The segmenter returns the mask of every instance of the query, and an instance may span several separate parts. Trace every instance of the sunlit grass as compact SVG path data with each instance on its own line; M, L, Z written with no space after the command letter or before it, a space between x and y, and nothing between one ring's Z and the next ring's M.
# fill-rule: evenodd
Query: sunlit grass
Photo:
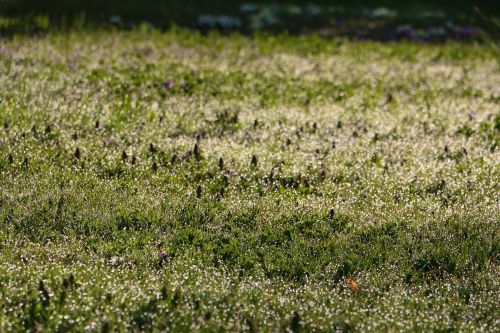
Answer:
M336 41L288 36L206 36L175 30L165 33L126 32L56 33L41 37L22 37L0 40L0 219L0 331L106 331L121 330L334 331L498 331L499 187L500 73L493 49L485 45L451 43L436 45Z

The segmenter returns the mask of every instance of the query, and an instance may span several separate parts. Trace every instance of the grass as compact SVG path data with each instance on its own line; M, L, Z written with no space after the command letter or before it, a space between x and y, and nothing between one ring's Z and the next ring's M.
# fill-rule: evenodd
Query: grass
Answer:
M277 36L201 35L176 29L163 33L154 31L53 33L40 37L17 36L0 42L0 220L0 331L271 331L499 331L499 165L500 114L498 109L500 77L496 50L489 45L450 43L439 45L336 41L307 37Z

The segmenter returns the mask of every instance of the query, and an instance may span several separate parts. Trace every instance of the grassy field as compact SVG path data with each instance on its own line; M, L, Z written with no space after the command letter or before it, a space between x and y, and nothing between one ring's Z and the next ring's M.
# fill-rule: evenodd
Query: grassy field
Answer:
M449 43L440 45L336 41L312 37L217 35L202 36L179 29L162 33L153 31L54 33L41 37L17 36L0 42L0 332L151 331L370 331L411 332L500 331L499 281L500 77L498 51L490 45Z

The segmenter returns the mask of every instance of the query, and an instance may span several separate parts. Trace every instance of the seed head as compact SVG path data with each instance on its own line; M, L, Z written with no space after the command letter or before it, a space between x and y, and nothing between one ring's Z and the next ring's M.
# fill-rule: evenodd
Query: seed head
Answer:
M292 319L290 325L290 330L295 333L303 331L302 330L301 323L301 319L299 313L296 311L295 311Z
M256 167L258 162L256 155L252 155L251 162L251 166Z
M197 143L196 143L193 149L193 153L196 160L199 161L201 160L201 151Z
M220 172L221 171L222 171L224 167L224 161L222 157L220 157L218 164Z
M77 147L74 153L74 155L76 159L80 159L81 155L81 153L79 147Z

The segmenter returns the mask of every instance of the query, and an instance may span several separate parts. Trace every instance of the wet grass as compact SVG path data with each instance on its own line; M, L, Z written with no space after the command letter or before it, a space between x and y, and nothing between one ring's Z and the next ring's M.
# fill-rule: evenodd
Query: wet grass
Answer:
M499 161L500 115L498 111L500 75L496 50L488 45L449 43L443 45L334 41L310 37L201 35L174 29L166 33L140 32L51 33L43 37L18 37L1 41L0 48L0 282L0 331L294 331L498 331L498 281Z

